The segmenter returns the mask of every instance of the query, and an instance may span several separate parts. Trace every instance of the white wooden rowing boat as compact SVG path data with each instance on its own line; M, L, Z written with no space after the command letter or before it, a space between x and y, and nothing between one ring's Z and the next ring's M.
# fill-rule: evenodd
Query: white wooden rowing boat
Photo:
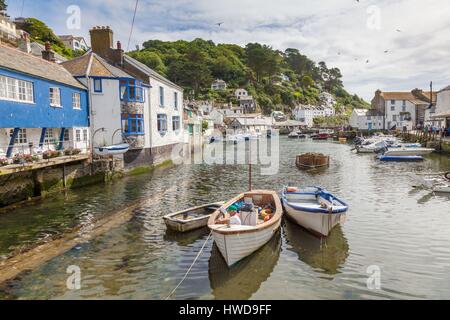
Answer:
M266 244L273 236L280 227L283 210L280 199L275 191L259 190L255 190L244 193L227 202L223 207L215 212L210 218L208 222L208 226L211 230L216 244L218 248L225 260L228 266L231 266L237 262L250 255ZM232 205L250 197L254 205L260 207L265 207L269 205L273 208L273 216L269 221L265 222L259 220L256 226L250 225L233 225L229 226L218 223L224 212Z
M204 227L206 227L209 219L212 214L225 203L223 202L217 202L195 207L185 210L169 214L163 217L163 218L168 229L184 233L186 232Z
M308 230L318 235L327 237L330 231L337 225L343 222L348 209L348 205L320 187L310 187L303 189L289 188L285 188L282 193L282 202L287 215L298 224Z

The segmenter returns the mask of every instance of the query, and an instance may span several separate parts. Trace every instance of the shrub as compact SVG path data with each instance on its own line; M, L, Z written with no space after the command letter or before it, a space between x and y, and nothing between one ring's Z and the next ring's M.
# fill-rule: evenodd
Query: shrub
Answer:
M0 166L5 166L9 164L9 162L7 158L2 158L4 157L0 158Z
M29 154L18 154L14 156L13 161L14 164L19 164L30 163L38 161L40 159L36 156L33 156Z
M48 150L43 153L43 159L49 159L56 158L60 156L61 156L61 152L60 151L56 151Z
M77 155L81 153L81 150L77 148L69 148L65 150L64 151L64 155L69 156L73 155Z

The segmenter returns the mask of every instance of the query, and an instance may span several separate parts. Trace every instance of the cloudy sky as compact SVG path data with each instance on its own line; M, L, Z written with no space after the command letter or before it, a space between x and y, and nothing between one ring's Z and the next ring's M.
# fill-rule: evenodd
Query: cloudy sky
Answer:
M217 43L233 43L244 45L249 42L261 42L281 50L291 47L298 49L315 61L325 61L327 65L339 67L344 75L344 82L348 90L370 100L375 90L410 90L417 87L427 89L432 79L437 90L450 84L450 2L446 0L341 0L279 0L275 1L255 0L140 0L133 34L131 40L130 49L149 39L174 40L182 39L189 40L199 37L212 40ZM71 34L88 36L88 30L95 25L110 25L115 33L115 38L127 46L136 0L49 0L45 1L25 0L7 0L10 16L33 16L43 20L59 34ZM70 5L78 5L81 10L81 29L69 29L67 23L70 15L66 12ZM224 22L220 28L218 22Z

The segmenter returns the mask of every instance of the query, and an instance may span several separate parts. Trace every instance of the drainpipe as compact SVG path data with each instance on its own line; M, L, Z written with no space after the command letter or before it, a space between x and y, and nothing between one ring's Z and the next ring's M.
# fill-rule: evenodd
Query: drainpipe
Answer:
M66 128L62 127L64 128L61 128L61 130L58 149L59 150L63 149L63 145L65 132Z
M12 134L9 145L8 144L7 154L7 158L10 158L12 154L16 138L17 138L20 128L14 128L13 134Z
M42 148L44 146L46 131L47 128L43 127L45 128L42 128L41 136L40 138L39 147Z

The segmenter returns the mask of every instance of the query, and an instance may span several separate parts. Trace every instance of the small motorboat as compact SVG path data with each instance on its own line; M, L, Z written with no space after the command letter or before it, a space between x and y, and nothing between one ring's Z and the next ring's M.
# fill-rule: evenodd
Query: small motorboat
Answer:
M126 143L122 143L124 144L118 144L109 146L99 147L95 147L94 150L95 154L102 156L117 155L123 154L129 151L130 145Z
M328 140L330 138L330 134L326 133L320 133L311 137L313 138L311 139L316 140Z
M201 228L206 227L210 216L224 204L224 202L218 202L200 206L177 212L164 216L163 218L168 229L175 231L182 232L182 233Z
M320 153L305 153L307 154L298 155L296 158L296 166L300 169L311 169L315 168L328 167L330 164L330 157Z
M411 176L415 182L415 187L424 187L430 189L434 192L441 193L450 193L450 171L442 175L440 174L431 174L424 176L419 176L415 174L411 174Z
M425 159L421 156L411 156L405 155L401 156L383 155L381 155L377 157L380 161L389 162L417 162L422 161Z
M327 237L331 230L337 225L344 221L348 208L347 204L333 195L329 192L320 187L309 187L302 189L287 187L282 191L281 199L287 216L301 226L315 234Z
M295 139L305 139L306 137L307 136L301 133L303 132L298 131L295 131L291 132L288 136L288 138Z
M238 142L245 141L245 139L243 135L241 134L236 134L234 135L230 135L226 137L226 141L230 143L237 144Z
M280 199L275 191L261 190L257 190L244 193L232 199L225 204L211 216L208 222L208 226L211 231L215 242L220 252L228 266L232 266L239 261L250 255L265 245L274 235L280 227L283 211ZM225 220L229 217L227 211L232 206L237 207L242 225L227 225Z
M405 147L401 147L393 148L389 147L384 151L384 155L387 156L420 156L427 155L435 151L434 149L429 148Z

